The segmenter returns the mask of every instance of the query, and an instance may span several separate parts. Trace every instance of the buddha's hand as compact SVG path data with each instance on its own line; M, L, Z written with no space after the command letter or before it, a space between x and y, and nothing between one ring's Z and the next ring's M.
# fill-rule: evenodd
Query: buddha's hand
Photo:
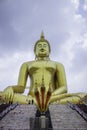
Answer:
M10 86L6 88L3 92L3 93L5 97L5 102L8 103L12 103L13 102L13 98L14 94L12 87L10 87Z
M26 100L27 104L36 104L36 100L33 96L29 95L28 96Z

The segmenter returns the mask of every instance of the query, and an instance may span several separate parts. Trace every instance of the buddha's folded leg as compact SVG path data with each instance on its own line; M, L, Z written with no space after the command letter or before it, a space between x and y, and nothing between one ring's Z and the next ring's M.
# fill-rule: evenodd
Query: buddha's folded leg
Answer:
M13 97L13 103L17 103L16 102L19 104L28 104L27 99L28 101L28 96L16 93L15 93Z
M24 104L28 104L30 100L30 104L32 100L32 98L29 94L28 96L17 93L14 93L14 95L11 101L9 97L9 102L8 102L4 99L6 98L3 92L0 92L0 102L5 103L13 103Z
M73 96L71 97L67 97L63 99L57 100L56 103L59 104L67 104L69 102L75 104L79 103L80 102L80 98L78 97Z
M81 99L87 95L87 94L83 93L75 93L73 94L64 94L56 95L52 96L50 102L52 102L50 103L55 102L59 104L66 104L68 102L75 103L75 104L79 102L80 102Z
M63 94L51 96L50 103L54 102L58 100L59 101L62 99L64 99L68 97L72 96L72 94L68 94L66 93L64 94Z

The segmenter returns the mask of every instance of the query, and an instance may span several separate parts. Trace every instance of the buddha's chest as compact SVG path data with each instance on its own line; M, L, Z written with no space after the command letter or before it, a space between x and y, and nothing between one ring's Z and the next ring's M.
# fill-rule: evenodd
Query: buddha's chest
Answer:
M29 70L30 74L34 73L35 72L39 72L43 71L50 72L55 72L56 70L56 66L54 62L46 61L37 61L30 64L32 65L29 65Z

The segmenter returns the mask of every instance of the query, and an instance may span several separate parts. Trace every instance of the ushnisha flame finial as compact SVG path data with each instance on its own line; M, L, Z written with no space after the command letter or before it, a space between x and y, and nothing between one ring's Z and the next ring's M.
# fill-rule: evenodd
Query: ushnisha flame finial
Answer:
M42 30L40 38L42 41L45 37L44 36L44 32Z

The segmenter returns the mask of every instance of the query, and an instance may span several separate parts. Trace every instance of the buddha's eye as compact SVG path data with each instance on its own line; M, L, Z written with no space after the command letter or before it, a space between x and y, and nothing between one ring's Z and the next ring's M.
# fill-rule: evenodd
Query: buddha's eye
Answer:
M48 46L45 44L42 46L45 48Z
M38 44L38 47L41 48L43 46L40 44Z

